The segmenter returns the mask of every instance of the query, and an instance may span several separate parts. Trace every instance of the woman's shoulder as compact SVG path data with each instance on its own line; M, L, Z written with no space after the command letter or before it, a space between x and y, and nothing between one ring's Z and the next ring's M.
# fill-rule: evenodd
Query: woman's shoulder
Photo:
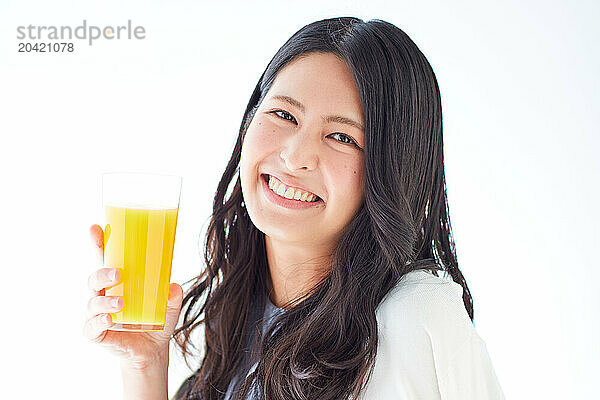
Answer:
M401 300L411 298L425 298L456 297L457 295L462 298L463 289L461 285L453 281L451 277L447 276L441 271L436 272L439 276L434 275L430 270L418 269L404 274L398 283L386 296L382 302L381 306L392 305Z
M434 275L431 271L417 270L404 275L400 281L384 298L376 312L378 327L378 350L372 380L361 399L396 398L500 399L504 398L496 377L485 343L478 335L463 303L463 288L449 277Z
M448 335L447 328L468 328L473 326L463 302L463 287L446 276L437 276L428 270L414 270L404 275L396 286L384 297L377 310L377 317L382 329L425 329L431 332L443 332Z

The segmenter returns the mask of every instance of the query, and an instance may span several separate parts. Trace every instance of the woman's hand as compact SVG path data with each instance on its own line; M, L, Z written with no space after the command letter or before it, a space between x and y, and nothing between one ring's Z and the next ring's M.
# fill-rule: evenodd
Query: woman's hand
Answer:
M120 271L116 268L100 268L89 276L88 285L93 294L88 303L87 310L87 319L84 325L83 334L91 341L99 344L121 359L122 365L131 370L143 371L154 363L168 360L169 341L178 321L183 295L182 286L171 282L164 330L159 332L135 332L113 331L106 330L114 324L109 313L115 313L123 307L123 297L115 296L105 296L105 288L113 286L120 281ZM104 234L102 229L99 225L95 224L90 227L91 237L103 266L104 252Z

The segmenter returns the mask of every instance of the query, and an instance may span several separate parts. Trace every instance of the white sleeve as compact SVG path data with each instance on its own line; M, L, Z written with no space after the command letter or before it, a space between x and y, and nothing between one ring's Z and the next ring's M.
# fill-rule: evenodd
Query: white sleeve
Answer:
M450 361L445 372L438 376L438 385L440 392L441 400L506 400L497 378L485 343L473 329L471 337L462 345L456 351Z
M438 290L429 293L427 301L423 301L424 322L430 336L436 371L438 388L441 400L504 400L505 398L497 378L485 343L478 334L465 308L462 297L463 287L453 281L448 285L440 286Z
M464 305L462 296L463 290L462 286L451 281L445 281L441 278L415 273L405 286L401 286L388 297L377 312L379 334L378 352L371 382L362 399L369 400L387 399L402 400L505 400L504 395L497 379L485 344L477 333Z

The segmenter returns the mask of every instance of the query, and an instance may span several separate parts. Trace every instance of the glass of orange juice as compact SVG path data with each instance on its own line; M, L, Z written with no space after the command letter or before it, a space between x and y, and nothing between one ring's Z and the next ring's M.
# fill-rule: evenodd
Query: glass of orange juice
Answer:
M105 296L119 296L123 298L123 308L118 312L110 314L114 325L109 330L126 331L160 331L164 329L167 302L169 291L173 252L181 189L182 178L178 176L154 174L117 172L102 174L102 200L106 222L104 230L104 267L119 268L121 278L117 285L105 289Z

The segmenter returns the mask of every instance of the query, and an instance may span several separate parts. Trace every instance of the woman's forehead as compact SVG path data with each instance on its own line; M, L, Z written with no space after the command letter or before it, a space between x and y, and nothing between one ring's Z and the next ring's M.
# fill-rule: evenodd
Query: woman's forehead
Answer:
M336 56L331 54L316 54L292 62L279 71L266 96L268 102L282 102L292 106L304 113L313 107L328 110L328 114L333 114L328 120L332 122L340 122L355 125L356 129L364 130L362 102L352 73L345 63Z

